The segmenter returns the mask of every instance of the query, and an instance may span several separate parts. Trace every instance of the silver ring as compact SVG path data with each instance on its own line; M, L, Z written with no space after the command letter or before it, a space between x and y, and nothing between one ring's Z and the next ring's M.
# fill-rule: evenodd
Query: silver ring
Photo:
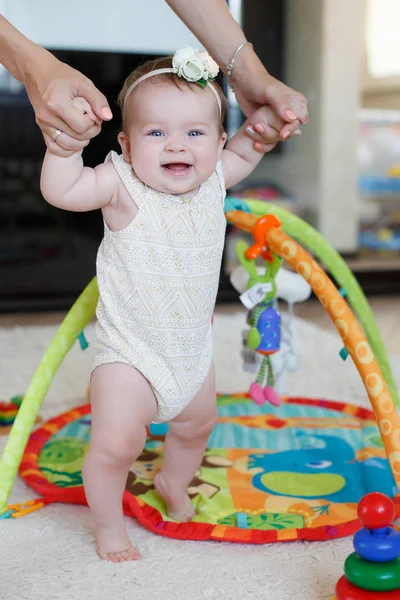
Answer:
M52 142L57 142L57 140L59 136L62 132L61 130L57 129L56 129L52 139L54 141Z

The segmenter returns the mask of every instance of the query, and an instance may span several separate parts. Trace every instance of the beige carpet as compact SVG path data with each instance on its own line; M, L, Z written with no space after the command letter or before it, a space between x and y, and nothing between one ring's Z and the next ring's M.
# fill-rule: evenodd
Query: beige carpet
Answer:
M247 599L290 600L332 600L335 583L343 573L344 560L352 550L351 539L314 543L302 542L256 546L206 542L185 542L166 539L149 533L134 521L127 520L131 539L142 549L143 557L139 562L116 565L100 561L95 553L88 508L63 505L50 505L43 510L19 520L0 520L0 600L238 600ZM288 394L303 394L366 404L366 397L354 366L349 359L344 363L338 355L342 342L335 332L326 332L305 321L297 320L296 325L301 341L301 367L287 379ZM5 399L26 389L31 377L55 331L54 326L0 329L0 396ZM218 388L220 392L242 391L248 387L252 377L242 371L240 353L240 334L245 322L245 313L241 311L230 315L217 314L214 332ZM55 378L40 414L46 419L74 406L84 403L91 357L91 347L83 353L76 343ZM33 491L18 480L15 485L11 501L23 501L34 496ZM396 377L400 382L400 357L391 357ZM93 325L85 330L89 343L93 338ZM0 437L0 450L5 442Z

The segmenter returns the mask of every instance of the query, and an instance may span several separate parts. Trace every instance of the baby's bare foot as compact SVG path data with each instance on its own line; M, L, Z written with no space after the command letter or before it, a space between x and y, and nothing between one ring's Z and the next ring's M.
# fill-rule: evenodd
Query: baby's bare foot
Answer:
M96 530L97 552L101 559L117 563L127 561L138 560L141 556L140 552L130 542L126 532L121 534L115 527L110 526L108 527L100 527Z
M99 547L97 547L97 551L100 558L104 560L113 562L114 563L137 560L142 556L137 549L131 544L126 550L118 552L114 552L104 553L99 550Z
M163 478L162 473L158 473L154 479L154 484L157 491L166 503L168 516L173 519L180 522L186 522L191 520L196 513L188 495L186 492L174 490Z

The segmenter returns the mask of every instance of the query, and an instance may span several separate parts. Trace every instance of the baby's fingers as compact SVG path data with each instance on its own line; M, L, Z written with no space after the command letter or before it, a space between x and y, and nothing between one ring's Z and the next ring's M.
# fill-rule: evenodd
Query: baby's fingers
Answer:
M75 97L72 101L75 108L89 119L93 123L100 124L100 121L93 111L91 106L87 100L81 97Z
M268 145L277 143L281 140L280 133L273 128L269 125L265 123L258 123L253 126L248 126L246 129L246 134L255 142Z
M255 142L253 145L254 149L258 152L264 154L273 150L277 144L278 143L273 143L265 144L261 142Z

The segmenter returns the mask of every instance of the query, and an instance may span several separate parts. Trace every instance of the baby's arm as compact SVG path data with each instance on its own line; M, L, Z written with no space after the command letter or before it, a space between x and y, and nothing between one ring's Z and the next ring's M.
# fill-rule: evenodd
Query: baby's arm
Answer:
M42 169L40 186L42 194L47 202L59 208L77 212L89 211L100 208L112 203L118 186L118 176L112 163L101 164L95 168L84 167L82 157L82 151L78 151L68 157L59 157L47 150Z
M279 133L284 123L274 112L269 106L264 106L259 109L249 118L245 122L241 127L228 142L222 153L222 165L227 190L247 177L254 169L261 160L263 153L253 149L254 141L246 133L246 128L253 125L261 120L267 123L272 130L276 130L276 141L271 143L268 147L264 147L266 152L272 150L280 139ZM271 136L273 139L273 131Z
M82 157L82 149L66 157L57 156L47 149L42 168L40 185L43 196L49 203L59 208L74 211L88 211L101 208L113 202L119 182L117 173L111 162L92 168L84 167ZM82 100L77 98L73 100Z

